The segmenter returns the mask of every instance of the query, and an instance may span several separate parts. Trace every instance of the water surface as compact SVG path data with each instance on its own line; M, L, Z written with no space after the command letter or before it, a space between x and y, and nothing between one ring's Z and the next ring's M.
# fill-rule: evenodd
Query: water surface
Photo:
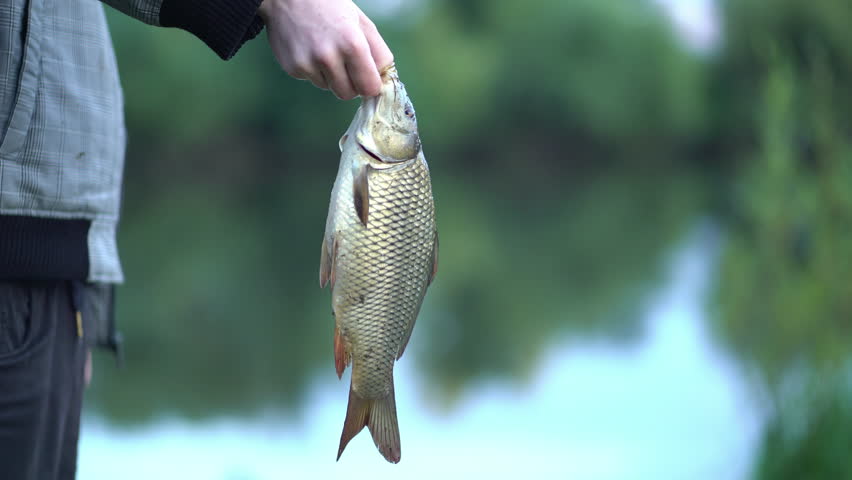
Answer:
M711 234L700 228L672 255L666 282L645 304L642 340L631 345L576 340L554 346L541 364L535 377L524 387L494 382L471 384L457 406L446 412L429 401L428 386L404 358L397 368L397 397L403 448L402 463L391 466L380 457L366 432L353 439L339 463L334 461L347 400L348 378L338 383L331 374L316 381L298 415L273 414L247 421L226 418L194 423L177 418L164 418L141 428L119 429L90 414L84 423L80 449L80 479L228 479L335 478L329 475L376 479L462 478L479 473L495 478L522 478L531 474L594 480L662 479L719 480L746 478L758 443L764 416L743 373L715 344L706 332L703 302L718 252Z

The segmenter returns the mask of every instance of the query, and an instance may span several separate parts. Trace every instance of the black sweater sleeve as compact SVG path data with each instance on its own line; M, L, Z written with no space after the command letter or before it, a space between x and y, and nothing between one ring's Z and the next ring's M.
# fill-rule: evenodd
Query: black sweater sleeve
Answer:
M164 27L175 27L188 31L200 39L225 61L232 58L242 45L259 34L264 25L257 13L261 0L164 0L160 9L159 24Z

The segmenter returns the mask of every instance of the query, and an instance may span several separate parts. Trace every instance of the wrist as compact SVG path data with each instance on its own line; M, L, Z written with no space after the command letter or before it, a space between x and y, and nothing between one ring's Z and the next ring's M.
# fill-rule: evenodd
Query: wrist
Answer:
M260 16L264 23L268 25L269 11L271 7L272 0L263 0L258 8L257 12L258 16Z
M261 18L263 20L264 24L269 25L269 20L272 16L273 11L280 7L282 0L263 0L258 8L257 13Z

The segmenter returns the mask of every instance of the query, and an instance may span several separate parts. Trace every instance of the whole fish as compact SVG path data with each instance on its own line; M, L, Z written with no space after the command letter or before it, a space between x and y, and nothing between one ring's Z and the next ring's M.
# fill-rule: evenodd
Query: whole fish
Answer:
M334 342L335 367L339 378L351 361L352 375L348 406L338 452L338 460L349 441L367 425L379 451L388 462L397 463L402 455L394 394L393 367L405 350L427 289L436 274L438 243L429 170L422 151L414 109L395 68L391 66L382 73L383 85L379 96L364 98L350 126L339 142L341 158L338 174L332 191L321 255L320 286L331 285L333 314L335 319Z

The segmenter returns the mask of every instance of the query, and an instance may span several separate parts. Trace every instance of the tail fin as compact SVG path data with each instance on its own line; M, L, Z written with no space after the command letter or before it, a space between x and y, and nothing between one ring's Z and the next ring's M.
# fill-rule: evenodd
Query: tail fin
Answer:
M376 446L385 459L392 463L399 463L401 456L400 439L393 384L392 379L388 395L379 399L365 399L361 397L350 387L349 401L337 458L338 460L347 445L365 426L369 428Z

